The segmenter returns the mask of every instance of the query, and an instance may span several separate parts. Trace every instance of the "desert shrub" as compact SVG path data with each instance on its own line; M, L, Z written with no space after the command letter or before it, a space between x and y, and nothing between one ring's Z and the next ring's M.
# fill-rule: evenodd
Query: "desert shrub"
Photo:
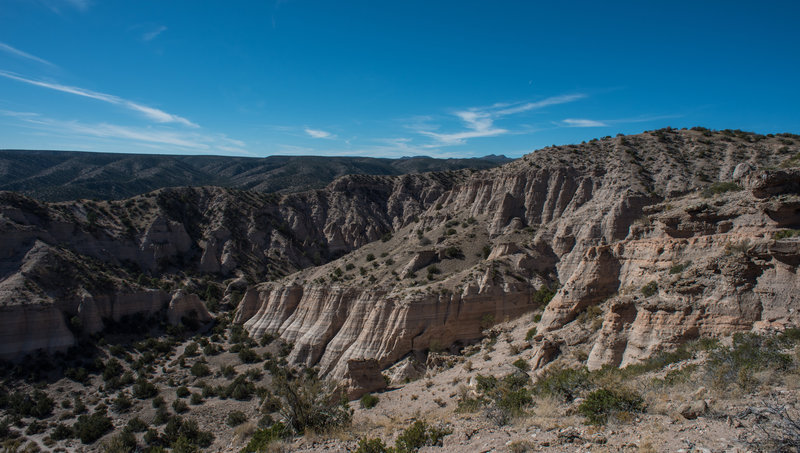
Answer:
M107 453L126 453L133 452L137 446L136 436L131 432L127 431L123 431L115 435L103 445L103 451Z
M600 318L602 314L602 308L597 305L592 305L587 307L577 316L576 321L580 324L586 324L591 322L595 331L602 323L602 321Z
M331 381L321 379L314 373L305 372L296 377L286 373L282 373L274 377L271 390L280 402L280 407L278 411L286 422L288 427L297 433L303 433L307 428L323 432L332 428L349 424L351 417L351 412L347 406L346 400Z
M176 389L176 396L180 398L184 398L189 396L191 393L187 387L185 386L181 386Z
M153 420L154 425L159 426L164 424L168 422L170 415L168 409L164 406L159 406L156 411L155 416Z
M525 337L525 341L531 341L535 336L537 332L537 328L535 327L531 327L527 332Z
M265 333L262 337L259 342L260 346L266 346L270 344L275 340L275 336L271 334L267 333ZM353 264L348 264L352 269Z
M247 331L243 327L239 325L235 325L231 327L229 341L230 344L248 344L253 341L249 336Z
M195 405L199 405L203 403L203 397L201 394L197 393L192 393L192 394L190 398L190 404Z
M376 406L379 401L378 397L368 393L361 397L360 402L361 407L366 409L370 409Z
M450 246L445 249L445 255L447 258L454 259L463 259L464 255L463 251L460 247L454 246Z
M83 383L87 382L89 375L88 371L83 367L79 367L77 368L69 368L65 370L64 374L67 378L79 383Z
M235 369L232 365L223 365L225 366L220 366L220 374L229 379L230 379L237 375L237 373Z
M35 435L44 432L48 427L47 423L37 420L35 420L29 423L25 431L25 435Z
M532 391L536 394L546 396L553 396L565 402L571 402L582 393L590 388L589 373L585 368L576 369L566 368L554 369L550 368L535 384Z
M586 398L578 407L578 411L587 418L587 424L602 425L607 422L609 417L621 412L634 413L644 411L644 402L642 397L633 393L611 390L605 388L601 388L588 394Z
M532 296L533 302L539 305L545 305L549 303L556 294L557 288L552 288L547 285L543 285L536 290Z
M148 424L142 420L138 417L133 417L135 418L130 419L126 425L125 430L136 433L137 432L145 432L148 428Z
M103 380L107 382L111 380L120 376L123 372L123 368L119 361L113 358L106 362L102 375Z
M741 191L742 187L737 184L733 182L718 182L708 186L702 190L701 195L705 198L709 198L715 195L733 191Z
M773 237L775 240L786 239L784 238L789 238L800 235L800 230L794 229L784 229L786 230L781 230L775 233Z
M158 395L158 390L155 385L151 383L144 378L140 376L137 380L132 387L132 396L139 399L147 399L152 398Z
M178 414L186 412L189 410L188 406L186 402L182 400L175 400L172 405L173 410Z
M194 420L185 420L179 416L174 416L169 419L164 429L164 433L161 438L161 442L171 447L175 452L180 451L196 451L200 448L208 448L212 443L215 437L212 433L200 430Z
M662 369L668 365L692 358L694 355L692 351L692 345L684 344L672 351L665 351L647 359L640 363L630 365L617 371L624 377L628 377L637 376L648 372Z
M130 409L133 403L127 395L123 392L119 392L116 398L112 402L112 408L117 412L125 412Z
M745 390L752 389L757 383L755 373L767 369L777 369L784 370L789 368L793 361L790 355L782 353L781 349L791 343L785 333L781 336L767 336L750 333L738 333L733 336L732 347L720 347L710 352L707 367L708 376L715 387L725 389L734 384Z
M227 417L226 422L230 427L234 427L239 425L247 421L247 416L243 412L239 411L231 411Z
M192 365L190 370L192 375L196 377L205 377L210 375L211 373L210 369L206 363L202 362L197 362Z
M0 408L4 408L8 415L15 417L34 417L39 419L43 419L50 416L55 405L55 401L40 390L35 390L32 394L28 394L21 392L16 392L9 395L0 389Z
M250 400L255 392L255 385L247 381L246 376L242 375L237 377L232 383L228 385L220 395L221 396L233 398L240 401Z
M523 360L525 359L520 358L513 362L512 365L516 367L523 372L526 372L530 370L530 366L527 361Z
M641 287L641 293L646 297L650 297L656 294L658 290L658 285L656 281L652 281Z
M248 444L241 451L241 453L254 453L266 451L270 443L285 439L291 436L291 432L289 428L281 422L278 422L267 428L261 429L255 432Z
M377 438L370 439L366 438L362 438L359 443L354 453L389 453L393 451L393 449L386 446L381 439Z
M50 434L50 436L52 439L57 441L64 440L74 437L74 432L72 428L62 423L59 423L55 425Z
M375 255L371 253L369 253L366 257L366 261L371 261L375 260Z
M536 449L535 445L531 442L527 440L518 440L512 442L508 444L508 448L511 453L523 453L531 451L535 451Z
M684 271L691 263L692 262L687 262L685 263L679 263L674 265L670 267L669 272L670 275L672 275L680 273Z
M244 363L254 363L260 361L260 356L253 350L246 347L239 350L238 355L239 359Z
M199 346L196 342L192 342L185 347L184 351L184 355L188 357L192 357L198 355L199 353Z
M441 446L443 438L452 432L450 430L439 428L432 426L425 421L417 420L398 437L395 443L395 452L400 453L416 452L421 448L425 446Z
M83 444L91 444L111 430L113 430L113 425L111 420L104 411L97 411L90 415L83 415L79 416L72 429L76 437L80 439Z
M487 417L499 425L504 425L512 418L523 414L526 407L532 403L531 391L528 387L530 379L526 373L518 371L499 379L493 376L476 375L476 388L480 396L476 398L462 397L458 404L458 412L474 412L477 408L484 406Z
M383 235L382 234L381 241L383 242L387 242L392 239L392 233L390 232L388 232Z

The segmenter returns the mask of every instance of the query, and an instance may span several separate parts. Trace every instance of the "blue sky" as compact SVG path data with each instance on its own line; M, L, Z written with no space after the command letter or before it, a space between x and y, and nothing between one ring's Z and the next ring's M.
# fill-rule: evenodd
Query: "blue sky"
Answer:
M176 154L271 155L275 154L470 157L495 153L516 157L541 147L665 127L739 128L763 133L800 131L800 1L574 1L552 2L518 1L244 1L0 0L0 148L53 149Z

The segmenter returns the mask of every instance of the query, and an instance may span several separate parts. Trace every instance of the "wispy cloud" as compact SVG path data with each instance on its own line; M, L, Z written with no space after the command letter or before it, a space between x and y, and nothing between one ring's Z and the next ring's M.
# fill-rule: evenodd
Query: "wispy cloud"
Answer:
M641 116L628 118L606 119L601 120L568 118L558 122L554 122L553 124L560 127L575 127L580 128L603 127L607 127L619 124L638 123L658 121L666 119L679 118L684 115L673 114L671 115L659 115Z
M64 7L78 10L82 12L88 10L91 4L91 0L38 0L38 3L57 14L62 14Z
M569 118L563 120L562 123L568 127L605 127L609 125L601 121L592 120L588 119L573 119Z
M151 120L160 123L175 123L194 128L200 127L183 117L168 113L159 109L147 106L112 95L60 84L29 79L12 73L0 70L0 76L32 85L89 98L124 107L142 114Z
M142 40L146 41L150 41L154 39L162 33L168 29L167 27L162 25L153 30L147 32L142 35Z
M469 139L483 137L490 137L510 133L510 130L495 126L495 121L506 116L518 114L550 106L572 102L585 98L586 94L571 94L551 97L535 102L501 103L486 107L476 107L452 113L461 120L467 130L451 133L445 133L437 132L435 128L428 127L415 129L417 133L435 139L436 143L428 146L445 146L462 144Z
M303 129L307 134L313 138L315 138L320 139L318 138L327 139L333 138L336 136L329 132L322 130L307 128Z
M9 54L36 62L47 66L56 67L56 65L48 61L15 48L7 44L0 42L0 50Z
M222 134L205 134L193 131L181 131L163 127L134 127L105 123L85 123L78 121L67 121L52 119L36 113L0 110L0 115L17 118L23 124L49 134L57 133L72 138L79 138L92 137L99 139L119 140L126 145L133 143L147 144L168 151L177 151L205 153L251 154L247 149L247 145L242 141L230 138Z

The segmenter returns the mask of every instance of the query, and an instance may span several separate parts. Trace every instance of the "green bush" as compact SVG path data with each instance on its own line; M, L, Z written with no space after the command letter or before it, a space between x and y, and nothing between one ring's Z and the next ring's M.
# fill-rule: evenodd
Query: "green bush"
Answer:
M103 411L97 411L90 415L83 415L79 416L72 429L76 437L80 439L83 444L91 444L111 430L113 430L113 425L111 420Z
M445 255L447 258L454 259L462 259L465 257L463 251L460 247L454 246L450 246L445 249Z
M237 373L235 369L232 365L221 365L220 368L220 374L229 379L230 379L237 375Z
M773 237L776 241L777 240L794 237L795 236L800 236L800 230L796 229L784 229L786 230L781 230L775 233Z
M188 411L188 406L186 402L182 400L178 399L173 402L172 407L175 412L179 414Z
M295 377L282 372L273 378L272 391L280 403L279 413L294 432L300 434L308 428L321 432L350 423L352 415L345 398L331 381L321 379L314 373L307 372Z
M239 425L247 421L247 416L243 412L239 411L233 411L228 414L226 422L230 427L234 427Z
M266 451L270 443L285 439L291 436L291 431L282 422L278 422L267 428L261 429L255 432L248 444L241 451L241 453L254 453Z
M240 360L244 363L254 363L260 361L260 356L254 350L245 347L238 352L238 356Z
M192 451L196 451L200 448L208 448L213 442L215 436L211 433L200 430L194 420L185 420L179 416L174 416L169 419L164 429L164 434L159 441L170 446L174 452L183 451L187 452Z
M190 370L192 375L196 377L205 377L210 375L211 373L210 369L206 363L202 362L195 362Z
M557 288L552 288L547 285L543 285L537 289L532 296L533 302L539 305L545 305L549 303L555 295L557 291Z
M511 364L516 367L523 372L526 372L530 370L530 366L528 362L521 358L518 359Z
M537 328L535 327L531 327L527 332L525 337L525 341L530 341L534 338L537 333Z
M355 453L390 453L394 450L385 445L381 439L377 438L370 439L366 438L362 438L359 442L357 449L356 448Z
M676 264L670 267L669 272L670 275L672 275L680 273L684 271L691 263L692 262L685 262L687 263L682 263Z
M738 333L734 335L731 347L719 347L709 353L709 359L707 363L707 373L713 385L724 390L734 383L744 390L750 390L758 383L754 376L757 372L767 369L787 370L793 363L792 357L781 352L782 349L797 342L791 338L795 331L790 329L782 335L759 335L751 333Z
M378 397L368 393L361 397L360 402L361 407L366 409L370 409L376 406L379 401Z
M575 369L566 368L556 369L551 368L538 380L534 386L533 390L535 394L549 396L553 396L567 402L571 402L582 393L590 388L589 373L585 368Z
M724 193L732 191L739 191L743 190L741 186L733 182L717 182L703 189L701 193L702 197L709 198L715 195Z
M646 297L650 297L656 294L658 290L658 285L656 281L652 281L644 285L641 289L641 293Z
M589 393L586 398L578 407L578 411L587 418L587 424L600 425L605 424L610 416L623 412L628 413L642 412L644 409L644 400L638 395L631 393L625 393L602 388Z
M133 417L135 418L130 419L126 425L125 430L132 432L145 432L148 428L148 424L142 420L138 417Z
M120 433L115 435L103 445L103 451L107 453L126 453L135 451L137 445L136 436L131 432L127 431L123 431Z
M112 402L112 408L117 412L125 412L130 409L133 403L127 395L123 392L119 392L116 398Z
M158 395L158 390L155 385L151 383L144 378L140 376L136 381L132 387L132 396L139 399L147 399L152 398Z
M40 419L48 418L52 413L55 403L52 399L43 392L39 390L35 390L32 394L28 394L21 392L16 392L9 395L4 390L0 389L0 408L4 408L8 415L15 417L34 417Z
M59 423L55 425L50 434L51 438L56 441L65 440L73 437L74 433L73 429L63 423Z
M176 389L176 396L180 398L184 398L189 396L191 393L187 387L185 386L181 386Z
M443 438L452 432L446 429L442 429L432 426L425 421L417 420L398 437L395 443L395 451L398 453L404 453L415 452L425 446L441 446Z

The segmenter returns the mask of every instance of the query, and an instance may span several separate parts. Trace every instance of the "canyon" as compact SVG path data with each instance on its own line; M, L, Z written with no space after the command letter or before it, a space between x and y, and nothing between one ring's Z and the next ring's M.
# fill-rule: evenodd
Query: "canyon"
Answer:
M39 350L57 352L77 344L79 337L103 331L105 324L138 313L164 313L172 324L191 317L202 324L227 312L255 338L271 334L290 344L289 364L320 368L321 374L351 383L352 396L386 386L380 374L405 357L430 350L454 350L479 341L493 324L543 309L532 344L534 372L573 350L583 350L588 368L630 365L696 338L798 325L798 263L800 259L800 197L798 161L800 138L787 133L772 136L698 128L690 130L663 129L632 136L608 137L583 144L544 148L499 167L480 171L462 170L394 176L341 176L323 189L281 195L212 187L165 188L124 200L44 202L10 192L0 193L0 311L0 356L15 360ZM577 321L583 315L598 318L592 329ZM548 289L556 293L550 301L538 296Z

